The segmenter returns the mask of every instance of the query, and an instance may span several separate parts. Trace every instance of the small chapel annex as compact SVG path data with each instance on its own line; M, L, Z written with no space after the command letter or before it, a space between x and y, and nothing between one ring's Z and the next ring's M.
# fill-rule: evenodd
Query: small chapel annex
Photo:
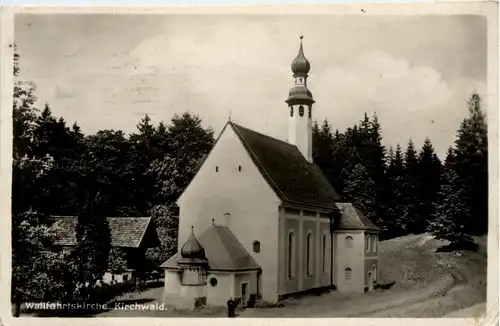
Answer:
M294 82L287 100L288 138L287 142L254 131L230 121L226 123L209 154L188 186L177 201L180 211L179 222L178 253L161 265L165 272L165 285L163 299L166 304L186 308L201 304L224 305L231 298L245 302L258 299L274 302L289 294L325 287L335 288L341 292L361 293L372 288L379 278L378 253L378 234L380 229L350 203L342 200L312 159L312 108L315 101L306 84L311 65L303 53L302 36L299 51L291 66Z

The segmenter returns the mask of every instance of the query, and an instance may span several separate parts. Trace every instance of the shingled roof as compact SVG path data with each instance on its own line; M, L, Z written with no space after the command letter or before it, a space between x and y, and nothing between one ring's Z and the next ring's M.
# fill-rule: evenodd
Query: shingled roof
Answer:
M336 203L336 205L340 214L340 220L337 229L342 230L366 230L378 231L382 230L378 227L358 209L354 207L351 203Z
M134 248L138 248L142 244L148 247L156 247L160 243L155 229L151 223L151 217L107 217L111 235L111 244L113 247ZM53 216L54 224L58 229L55 242L56 245L67 246L75 246L77 243L76 234L78 219L76 216Z
M238 125L232 122L227 123L233 128L253 161L262 175L275 192L280 199L285 203L304 205L329 209L336 209L335 202L341 199L334 189L316 164L308 162L296 146Z
M261 268L258 264L227 227L214 225L208 228L198 239L199 242L205 250L205 254L208 260L209 268L213 270L235 271L236 270L253 270ZM167 269L178 269L178 262L181 257L180 253L177 253L160 266Z

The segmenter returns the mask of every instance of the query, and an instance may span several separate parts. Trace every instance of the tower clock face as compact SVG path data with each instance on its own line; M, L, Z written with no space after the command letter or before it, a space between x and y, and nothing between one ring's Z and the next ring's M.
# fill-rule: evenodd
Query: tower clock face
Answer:
M293 112L294 114L293 110L294 112L293 107L294 106L290 106L290 117L293 117Z
M304 114L304 107L301 105L299 108L299 115L302 117Z

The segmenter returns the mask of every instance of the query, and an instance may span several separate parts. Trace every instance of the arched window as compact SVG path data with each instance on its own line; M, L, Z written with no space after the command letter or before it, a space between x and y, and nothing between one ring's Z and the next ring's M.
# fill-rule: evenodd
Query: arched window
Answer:
M352 279L352 272L351 268L346 268L345 271L345 280L348 281Z
M302 117L304 114L304 108L301 104L301 106L299 106L299 115Z
M288 275L289 279L294 277L295 257L295 236L293 232L294 231L291 231L288 236Z
M377 238L374 234L372 237L372 251L375 252L377 251Z
M366 242L365 240L366 246L366 252L370 252L370 245L371 239L370 235L366 235Z
M306 250L307 248L306 255L306 270L307 274L305 275L309 276L312 275L313 266L312 261L313 252L312 233L308 233L307 235L306 242Z
M253 252L256 253L260 253L260 242L258 241L254 241L253 244Z
M293 117L294 111L294 110L293 106L290 106L290 117Z
M326 271L326 235L323 235L322 240L322 272L325 273Z
M353 245L353 238L351 236L347 236L345 239L345 246L349 248L351 248Z
M216 171L217 173L219 169L217 165L216 167Z
M238 167L238 171L241 171L242 170L242 166L240 164Z
M375 265L373 265L373 271L372 276L373 274L373 280L376 281L377 279L377 269Z

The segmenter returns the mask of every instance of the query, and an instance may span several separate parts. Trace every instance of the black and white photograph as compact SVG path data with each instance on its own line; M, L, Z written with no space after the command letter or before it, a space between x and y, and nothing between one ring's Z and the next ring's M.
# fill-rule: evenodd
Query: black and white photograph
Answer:
M146 13L101 11L56 13L18 12L13 16L13 42L7 53L13 57L12 165L10 222L11 246L10 303L12 317L35 317L338 318L481 318L487 314L490 293L498 301L498 292L489 292L490 260L498 260L497 247L491 256L492 234L498 238L498 191L498 144L498 104L491 73L492 49L488 30L495 15L469 14L381 14L382 3L338 14L332 9L319 13L242 12L172 13L150 10Z

